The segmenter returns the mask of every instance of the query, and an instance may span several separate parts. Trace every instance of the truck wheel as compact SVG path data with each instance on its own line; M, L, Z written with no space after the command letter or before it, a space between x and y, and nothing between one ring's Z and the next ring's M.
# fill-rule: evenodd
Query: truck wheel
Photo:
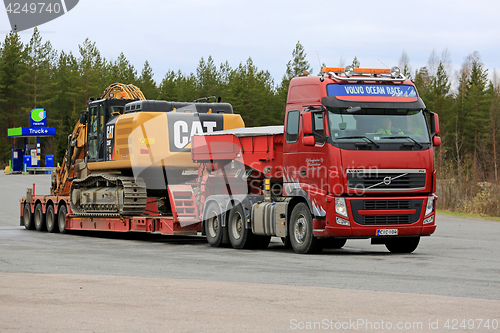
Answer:
M53 233L54 232L56 228L57 218L56 214L54 213L54 209L53 205L51 205L47 208L46 213L46 224L47 230L49 233Z
M290 242L295 252L301 254L308 254L317 252L321 249L316 238L313 235L313 230L312 217L307 205L304 203L299 203L294 208L291 215L289 227Z
M211 202L208 206L205 212L204 221L205 230L207 242L213 247L220 247L222 244L224 231L222 227L222 219L219 207L217 203Z
M43 213L42 204L40 203L38 203L35 207L34 217L34 221L35 227L37 231L42 231L44 228L45 230L45 214Z
M24 206L23 213L23 220L25 228L25 229L30 230L34 228L33 218L33 214L31 212L31 207L30 203L26 202Z
M67 209L65 205L61 205L59 208L59 210L57 216L59 218L57 218L59 230L59 232L63 234L66 233L66 221Z
M329 238L324 238L326 239L321 239L321 243L323 247L323 248L330 249L339 249L343 247L346 244L347 240L348 239Z
M231 209L229 213L228 229L229 239L232 246L236 249L250 248L252 245L254 238L255 238L253 234L249 229L245 228L245 217L242 205L239 204Z
M403 238L397 238L388 240L385 245L388 250L392 253L411 253L417 248L419 243L420 237L407 237Z

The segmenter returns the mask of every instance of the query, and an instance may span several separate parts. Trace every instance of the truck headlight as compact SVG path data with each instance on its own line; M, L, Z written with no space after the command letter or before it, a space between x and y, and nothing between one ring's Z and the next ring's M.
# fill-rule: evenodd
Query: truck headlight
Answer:
M345 199L340 197L339 198L335 198L335 209L336 213L345 217L348 218L348 216Z
M424 216L426 216L433 212L434 208L434 196L429 196L427 199L426 211L425 212Z

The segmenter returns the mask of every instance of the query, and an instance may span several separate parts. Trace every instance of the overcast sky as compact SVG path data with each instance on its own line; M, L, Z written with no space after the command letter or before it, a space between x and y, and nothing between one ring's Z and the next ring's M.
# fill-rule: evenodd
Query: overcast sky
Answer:
M280 82L297 41L303 45L315 75L320 69L319 60L329 66L351 63L355 55L363 67L381 67L397 65L403 51L407 53L413 70L425 66L433 49L439 55L446 48L449 52L454 70L458 69L467 55L478 51L485 66L491 71L500 69L500 0L474 0L375 1L301 0L276 1L270 0L183 0L177 1L143 0L80 0L77 6L63 16L38 27L44 40L50 40L55 49L78 54L78 46L87 38L96 43L101 55L108 60L115 60L122 51L140 74L144 61L149 60L158 84L169 69L188 74L195 71L201 57L212 56L217 66L227 60L233 68L251 57L258 69L270 71L276 84ZM10 24L5 10L0 10L0 30L2 43L10 28ZM20 32L23 42L29 42L33 29Z

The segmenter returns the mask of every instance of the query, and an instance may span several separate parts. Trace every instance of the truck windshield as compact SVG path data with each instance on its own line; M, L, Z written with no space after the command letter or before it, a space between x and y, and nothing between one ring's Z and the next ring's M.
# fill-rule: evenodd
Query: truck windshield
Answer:
M328 120L331 137L334 142L339 141L363 141L363 136L374 142L407 142L430 143L430 136L426 120L422 109L362 109L349 113L347 109L337 108L328 108Z

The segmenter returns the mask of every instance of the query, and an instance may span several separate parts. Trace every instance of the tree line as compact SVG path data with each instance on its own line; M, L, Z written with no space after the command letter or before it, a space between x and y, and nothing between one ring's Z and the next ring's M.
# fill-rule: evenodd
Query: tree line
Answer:
M147 98L175 101L192 101L200 97L221 96L224 102L231 103L236 113L241 114L247 126L275 125L283 123L287 91L290 79L296 76L309 75L312 71L303 46L298 42L293 49L282 78L279 82L275 82L267 70L258 69L250 57L233 69L227 61L217 66L212 57L201 58L194 73L184 73L179 70L168 70L159 84L153 80L153 70L146 60L140 74L122 53L114 60L108 60L101 55L95 43L87 39L79 45L77 54L55 50L49 41L44 41L36 27L29 42L22 43L17 33L11 31L0 44L0 163L6 164L10 157L12 147L20 147L24 143L7 138L7 128L29 127L29 112L34 108L44 107L48 112L48 126L57 127L57 137L42 139L43 154L54 154L57 162L61 161L67 146L67 137L90 98L99 96L108 85L115 82L137 85ZM457 74L452 71L449 51L445 50L439 57L433 50L426 66L412 70L408 55L403 51L399 64L405 75L413 79L426 106L440 116L442 145L435 152L435 162L443 193L458 188L467 194L467 203L476 200L478 195L486 196L499 181L500 173L499 139L500 133L500 84L495 72L491 73L485 67L478 52L471 53L463 62ZM450 193L442 204L451 209L464 203L457 201ZM359 67L361 62L355 57L351 65ZM345 65L345 60L341 59L341 66Z
M241 114L247 126L271 125L282 124L289 81L293 77L302 73L297 66L309 68L302 46L298 43L293 55L301 61L289 62L282 81L277 86L268 71L258 69L250 57L235 68L231 67L227 61L219 65L215 64L212 56L200 59L195 73L186 74L179 71L169 70L158 85L154 80L153 70L146 59L140 74L122 53L114 60L107 60L100 53L95 43L87 39L78 46L78 54L55 50L49 41L44 41L36 27L29 42L24 44L17 33L10 32L0 46L0 164L6 165L11 155L11 148L23 146L22 139L7 138L7 129L17 127L29 127L29 113L34 108L45 108L48 113L48 126L55 126L57 130L56 138L42 138L43 154L55 154L55 161L61 161L67 146L67 138L82 111L86 109L88 99L100 96L105 88L115 82L137 85L147 98L174 101L191 101L203 97L216 96L233 105L235 112Z

